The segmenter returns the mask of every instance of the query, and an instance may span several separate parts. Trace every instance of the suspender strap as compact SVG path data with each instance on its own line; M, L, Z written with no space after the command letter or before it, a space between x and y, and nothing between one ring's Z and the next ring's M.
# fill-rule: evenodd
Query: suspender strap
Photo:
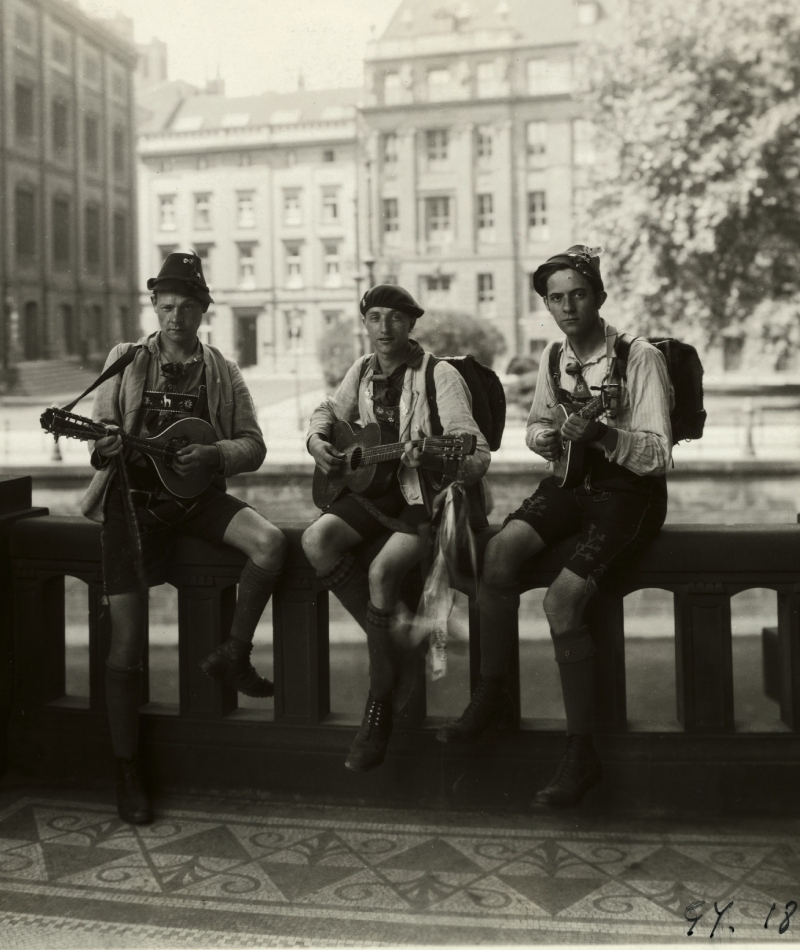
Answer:
M120 372L132 362L143 345L139 344L137 345L132 345L127 352L108 367L82 394L62 408L67 411L72 410L77 403L103 383Z

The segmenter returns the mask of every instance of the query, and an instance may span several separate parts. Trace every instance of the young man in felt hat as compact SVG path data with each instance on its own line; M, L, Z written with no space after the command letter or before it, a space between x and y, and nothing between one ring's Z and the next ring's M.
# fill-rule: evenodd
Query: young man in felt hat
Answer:
M302 536L305 553L326 587L333 592L366 633L370 667L368 697L363 721L344 764L352 770L366 771L382 764L392 729L392 696L409 664L393 634L403 577L424 555L432 516L427 507L421 469L442 473L470 485L480 481L489 466L489 448L471 414L471 398L466 384L456 368L441 360L434 367L437 406L444 435L474 434L477 441L476 453L458 460L423 454L407 441L431 432L431 420L425 380L429 354L409 336L424 311L403 287L383 284L369 289L360 302L360 313L374 353L357 359L333 395L322 402L312 415L306 446L320 468L327 474L342 465L342 455L330 442L332 427L336 420L364 424L378 421L393 430L392 441L407 443L395 480L383 496L366 498L349 492L332 503ZM383 535L389 538L365 572L351 553L359 543L376 539Z
M472 742L488 728L512 721L511 700L504 683L520 599L517 577L522 563L568 536L573 538L565 565L546 593L544 604L558 663L569 735L566 753L554 777L534 798L541 807L578 805L586 791L602 779L602 768L592 743L595 692L594 645L583 618L585 605L610 572L632 557L660 530L667 512L666 472L670 462L672 442L670 420L671 386L664 356L641 337L631 343L625 379L615 369L614 348L617 331L599 315L606 298L597 251L579 244L547 260L534 274L534 285L564 337L559 343L551 343L542 355L534 398L527 423L526 442L529 448L552 463L561 455L561 443L554 425L554 410L560 402L570 414L560 431L563 439L588 446L584 477L577 488L561 488L555 475L543 479L532 496L506 518L503 528L487 545L478 599L481 618L481 676L471 701L460 718L442 728L436 736L442 742ZM600 392L605 392L605 411L595 419L580 418L576 413ZM561 346L557 372L550 374L552 347Z
M194 498L178 498L165 489L140 452L123 448L120 435L109 435L95 442L91 462L97 470L81 508L86 517L102 522L103 574L112 627L105 682L112 743L117 762L117 799L120 818L139 825L153 819L137 756L138 724L147 595L137 572L134 544L126 519L124 491L111 460L123 453L141 544L141 563L148 587L162 583L176 534L181 533L237 548L249 557L242 571L230 637L200 664L205 673L251 697L272 697L273 685L255 671L250 662L254 631L278 579L286 555L285 535L250 506L226 492L226 477L258 469L267 453L253 403L237 365L198 339L198 329L211 301L199 258L192 253L170 253L158 276L147 281L160 330L140 340L135 357L122 371L98 387L92 417L133 436L152 438L179 419L194 416L211 424L218 440L210 445L191 444L179 449L172 467L177 474L205 474L213 479L209 487ZM107 367L132 348L132 344L118 344L108 356Z

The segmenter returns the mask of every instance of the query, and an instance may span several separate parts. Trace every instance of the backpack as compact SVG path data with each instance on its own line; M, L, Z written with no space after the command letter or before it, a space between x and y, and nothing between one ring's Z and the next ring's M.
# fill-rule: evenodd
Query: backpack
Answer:
M495 372L481 363L472 354L459 357L447 357L441 358L430 356L426 369L426 390L431 420L432 434L441 434L443 430L438 410L434 377L434 370L437 363L443 361L448 363L456 369L464 379L470 391L472 402L472 416L487 441L491 451L496 451L500 446L505 425L506 409L506 400L502 383Z
M673 445L685 440L701 439L707 414L703 407L703 389L702 385L703 367L695 348L691 345L672 338L653 338L646 340L662 353L665 358L669 376L673 386L675 402L670 414ZM626 333L619 333L615 345L618 372L623 382L627 377L627 365L631 344L635 338ZM562 345L560 341L551 348L549 356L549 372L556 385L560 385L559 363Z

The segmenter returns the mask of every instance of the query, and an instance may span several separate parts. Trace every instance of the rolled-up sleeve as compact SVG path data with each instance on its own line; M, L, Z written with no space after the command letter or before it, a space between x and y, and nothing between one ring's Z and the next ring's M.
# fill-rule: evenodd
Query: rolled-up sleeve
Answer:
M534 453L539 454L535 444L538 434L546 429L553 429L555 398L553 383L549 371L550 352L555 344L551 342L543 351L539 365L536 385L533 400L526 424L526 444Z
M658 475L666 473L671 460L672 434L670 419L670 409L672 401L672 388L664 356L653 345L637 338L631 345L627 368L627 382L630 417L628 424L618 429L618 440L614 451L606 453L608 458L638 475Z
M468 434L476 436L476 450L474 454L466 457L463 461L462 470L464 483L468 485L478 482L487 472L491 459L489 446L472 415L471 398L467 384L457 369L443 360L434 367L434 378L436 389L436 401L444 435L455 435Z
M355 422L359 419L358 397L363 365L370 357L365 355L353 364L333 394L325 399L312 413L306 439L306 446L312 436L316 434L326 440L330 440L331 428L336 421Z

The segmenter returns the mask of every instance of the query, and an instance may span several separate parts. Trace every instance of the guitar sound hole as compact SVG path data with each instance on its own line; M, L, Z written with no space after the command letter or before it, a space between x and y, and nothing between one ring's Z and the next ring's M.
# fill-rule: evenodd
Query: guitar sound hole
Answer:
M362 457L363 451L361 447L356 447L353 452L349 459L350 469L357 469L360 465Z

